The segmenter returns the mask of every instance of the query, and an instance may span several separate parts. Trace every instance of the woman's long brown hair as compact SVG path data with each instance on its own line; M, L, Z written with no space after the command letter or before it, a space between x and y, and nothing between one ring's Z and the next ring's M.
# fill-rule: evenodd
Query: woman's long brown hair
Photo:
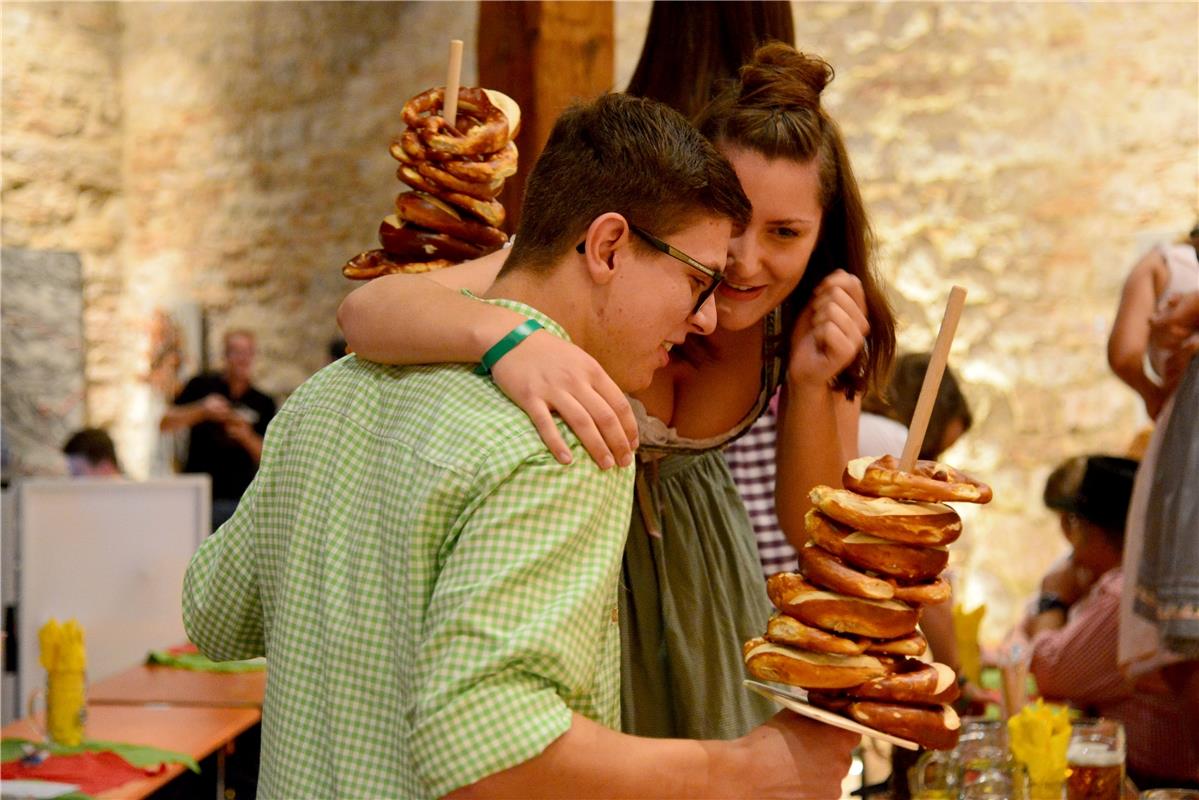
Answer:
M838 267L856 276L863 284L870 330L860 357L834 380L834 386L851 398L871 385L884 386L895 351L895 321L874 265L874 239L839 127L820 105L821 93L834 76L833 68L821 58L804 54L787 45L775 41L758 48L751 61L741 68L738 81L725 87L697 117L696 124L716 145L751 150L769 159L789 159L801 163L818 162L823 220L815 247L800 283L783 303L784 327L774 350L785 360L789 352L791 330L820 282Z

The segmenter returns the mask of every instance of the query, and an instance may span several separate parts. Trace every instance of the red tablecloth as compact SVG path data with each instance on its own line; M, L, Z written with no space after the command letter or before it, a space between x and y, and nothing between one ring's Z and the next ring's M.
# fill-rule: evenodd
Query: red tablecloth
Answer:
M167 768L161 764L151 768L135 767L113 752L87 752L73 755L52 755L36 766L28 765L20 760L0 763L0 780L33 779L54 781L78 785L84 794L97 794L122 785L130 781L157 774Z

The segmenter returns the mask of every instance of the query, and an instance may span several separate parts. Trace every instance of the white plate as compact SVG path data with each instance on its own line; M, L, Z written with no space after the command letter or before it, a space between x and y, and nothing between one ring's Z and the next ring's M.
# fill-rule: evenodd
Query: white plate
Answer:
M806 700L790 692L765 683L746 679L743 684L748 688L768 698L801 715L853 732L879 739L910 750L916 750L920 747L915 742L882 732L845 717L809 704Z
M36 780L5 780L0 787L0 796L5 800L46 800L59 797L79 790L79 786L65 783Z

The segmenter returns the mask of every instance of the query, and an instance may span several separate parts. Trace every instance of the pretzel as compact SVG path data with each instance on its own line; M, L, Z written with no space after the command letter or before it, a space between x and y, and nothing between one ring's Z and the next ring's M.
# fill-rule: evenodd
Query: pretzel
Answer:
M455 263L479 257L490 251L486 248L458 239L447 234L426 229L400 219L395 215L389 215L381 222L378 232L380 244L393 260L404 262L426 260L447 259Z
M914 631L919 618L919 611L900 601L867 599L821 590L805 582L801 576L793 573L778 573L767 579L767 593L775 607L786 614L812 626L837 633L854 634L883 639L891 639L907 635Z
M951 706L945 705L931 707L867 700L853 700L838 696L826 697L810 693L809 700L813 705L840 713L877 730L912 741L926 749L951 750L957 745L961 725L960 719Z
M908 581L920 581L934 578L947 566L948 550L944 547L923 547L893 542L847 528L812 509L805 516L805 529L813 542L852 565L890 577Z
M458 131L436 113L444 106L444 89L439 87L428 90L409 100L404 106L402 112L405 123L417 131L426 146L435 153L453 156L477 155L496 152L506 146L510 135L508 118L502 110L493 104L484 89L471 87L459 88L458 114L473 117L480 123L464 131Z
M415 166L418 173L433 182L447 191L460 193L483 200L490 200L496 198L503 186L504 178L493 179L487 182L473 182L462 179L437 166L430 162L421 162ZM455 162L443 162L447 166Z
M455 176L467 181L483 182L510 177L517 172L518 150L515 142L509 142L503 149L483 160L453 160L442 162L443 168Z
M843 655L811 652L773 644L760 637L744 642L743 655L748 672L760 680L773 681L806 688L839 689L857 685L865 681L883 675L883 669L879 661L871 656L857 655Z
M958 501L985 504L992 499L991 487L968 474L936 461L918 460L911 472L900 471L898 459L890 454L879 458L866 457L850 460L841 479L845 488L868 496L932 502Z
M817 586L850 595L872 599L890 599L895 596L895 584L866 574L846 565L840 558L814 543L809 543L800 551L801 571L806 579Z
M427 272L451 266L454 262L444 259L420 262L399 262L390 257L384 250L376 249L360 253L352 258L343 266L342 271L344 277L357 280L368 280L388 274L403 273L411 274Z
M398 161L406 165L414 166L428 159L427 151L414 130L407 129L392 141L389 147L389 154Z
M894 588L894 598L913 605L935 605L947 601L951 596L951 587L948 581L941 575L930 581L904 584L892 579L890 582Z
M505 219L504 207L495 200L484 200L449 190L439 186L410 166L401 164L396 173L398 179L419 191L436 196L445 201L473 214L492 227L501 227Z
M960 517L951 507L940 503L902 501L889 498L864 497L851 491L821 485L813 488L808 495L814 506L827 515L853 528L881 538L904 543L924 545L948 545L959 537L962 529Z
M811 651L847 655L861 654L867 647L867 640L857 637L848 637L832 633L807 625L792 617L776 613L769 620L765 637L769 641L776 644L787 645Z
M906 636L885 640L874 640L867 643L864 652L874 655L888 655L919 656L923 654L927 648L927 642L924 636L917 630Z
M914 658L903 659L895 670L843 690L838 693L848 698L931 705L953 702L961 695L956 673L944 663L926 663Z
M490 252L507 242L507 235L501 230L464 217L457 209L426 193L416 192L403 192L396 197L395 205L398 218L428 229L448 234L457 239L484 247Z

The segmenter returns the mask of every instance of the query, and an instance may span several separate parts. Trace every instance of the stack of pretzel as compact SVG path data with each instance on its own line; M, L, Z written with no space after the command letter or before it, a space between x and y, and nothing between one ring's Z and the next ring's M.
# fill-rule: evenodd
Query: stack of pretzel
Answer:
M809 702L930 749L950 749L956 744L960 723L950 704L959 696L957 677L948 665L919 661L928 645L916 628L923 606L948 601L951 589L941 573L948 561L947 546L962 534L960 515L944 501L990 502L991 488L954 468L931 461L917 461L912 472L902 472L894 456L851 460L842 478L844 490L820 485L809 494L814 506L804 519L810 542L801 550L801 573L779 573L768 578L767 591L778 612L769 622L765 637L745 642L744 655L749 672L757 678L807 688Z
M409 100L402 109L406 128L392 143L388 152L400 162L396 177L415 191L400 192L395 201L396 213L383 219L378 231L381 247L358 254L343 266L344 277L363 280L398 272L427 272L481 256L499 249L508 239L502 228L506 211L496 199L506 178L516 173L518 152L513 140L520 128L520 107L509 97L492 89L460 88L455 126L443 119L444 89L434 87Z

